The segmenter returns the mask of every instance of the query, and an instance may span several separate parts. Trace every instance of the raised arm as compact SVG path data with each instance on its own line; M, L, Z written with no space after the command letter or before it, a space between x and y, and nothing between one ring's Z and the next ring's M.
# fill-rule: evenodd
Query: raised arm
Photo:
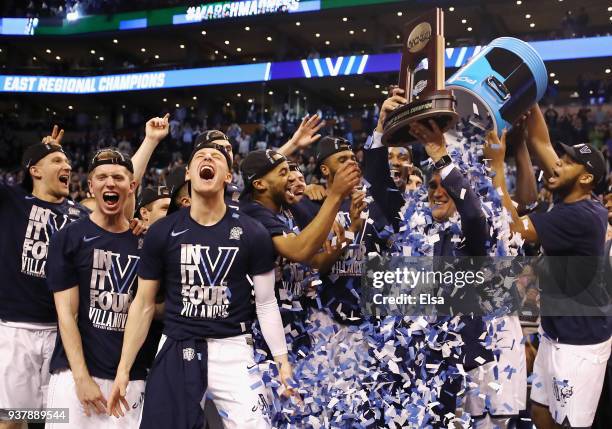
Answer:
M132 161L134 169L134 179L139 186L143 178L150 159L154 151L158 145L167 135L169 131L169 119L170 115L166 114L163 118L157 117L150 119L145 126L145 137L140 146L132 158Z
M356 163L347 162L337 172L333 182L329 189L328 194L318 213L307 226L297 235L293 234L273 237L273 242L277 252L282 256L295 262L309 263L313 257L323 245L328 236L342 201L360 183L360 172Z
M92 412L99 414L105 413L106 401L98 384L94 381L89 372L86 364L83 349L81 336L77 324L77 320L79 304L79 289L77 284L73 287L62 291L54 292L54 299L58 316L58 323L61 339L69 364L74 379L77 396L82 405L86 415L90 416Z
M490 165L493 175L492 180L493 186L501 192L502 205L508 212L511 216L512 220L510 227L512 232L521 234L522 238L528 242L533 243L538 241L538 237L534 226L528 216L520 216L508 192L506 183L504 158L506 146L506 131L504 131L500 140L495 132L488 133L487 142L484 149L484 154L485 158L490 160Z
M517 210L523 214L527 212L527 208L537 202L538 193L536 181L530 156L527 148L526 139L526 130L525 123L521 122L508 134L507 138L514 152L517 170L517 183L515 197L518 206Z
M304 117L300 125L288 142L287 142L277 151L287 157L293 154L296 150L304 149L310 146L322 136L318 132L326 123L316 114L311 117L307 116Z
M108 400L107 409L109 415L119 416L123 416L124 412L121 408L120 403L124 405L125 411L129 411L129 407L125 398L127 388L129 381L129 374L136 357L146 338L156 310L156 304L155 300L160 284L160 280L148 280L138 277L138 289L135 297L129 308L128 317L124 333L123 346L115 380Z
M528 138L527 141L530 152L536 156L538 166L544 171L544 175L546 179L552 176L552 171L559 159L554 150L552 145L544 117L537 103L530 111L526 121L527 125Z

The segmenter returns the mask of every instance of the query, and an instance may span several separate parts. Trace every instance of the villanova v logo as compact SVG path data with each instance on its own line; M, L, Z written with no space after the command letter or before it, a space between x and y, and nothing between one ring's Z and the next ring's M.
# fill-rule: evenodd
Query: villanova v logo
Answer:
M106 284L108 281L111 292L124 293L129 293L136 279L139 256L127 255L127 261L124 256L123 265L120 254L98 249L94 249L92 273L92 290L95 285L98 290L106 290Z
M206 246L189 244L182 244L181 249L181 265L184 267L183 274L190 279L184 283L194 284L194 272L197 273L198 279L202 286L219 286L225 283L225 280L233 264L239 249L238 247L218 247L215 252L210 246Z

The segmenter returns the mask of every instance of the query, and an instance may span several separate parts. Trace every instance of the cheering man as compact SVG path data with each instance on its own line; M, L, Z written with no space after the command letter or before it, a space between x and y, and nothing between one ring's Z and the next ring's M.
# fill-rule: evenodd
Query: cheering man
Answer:
M593 262L603 255L608 213L601 203L590 197L593 191L605 177L606 169L602 154L589 144L570 146L560 144L563 154L560 159L553 149L544 119L539 107L535 105L527 121L530 148L537 157L546 179L546 187L557 197L554 207L546 213L535 213L520 217L508 193L504 173L505 132L500 140L494 132L489 135L485 155L491 162L495 186L501 189L503 205L512 217L511 230L519 233L526 242L541 244L546 256L542 279L542 296L541 339L533 370L535 377L531 394L533 419L538 429L564 426L579 427L591 427L601 390L607 361L610 355L612 326L611 319L602 313L562 315L573 310L573 302L585 303L593 311L610 305L609 296L596 279L597 265ZM553 293L563 293L565 306L551 308L549 302ZM560 290L551 291L554 283Z
M49 373L49 365L57 332L56 315L53 303L53 298L46 285L48 248L52 235L72 221L87 215L88 210L68 199L71 168L69 160L59 144L64 133L55 127L51 137L45 139L45 143L34 144L24 151L22 163L25 173L24 183L16 186L0 185L0 216L2 228L2 239L0 243L0 253L2 260L0 291L0 383L0 409L17 408L41 408L45 407ZM20 423L0 422L0 428L17 428Z
M138 256L142 240L130 231L129 222L124 215L125 206L129 204L136 186L131 161L123 154L112 149L104 149L96 153L89 167L88 185L96 200L96 209L91 215L75 222L54 235L50 245L48 286L54 294L61 340L57 341L50 367L52 374L49 385L48 406L54 408L67 408L69 412L69 424L50 423L46 427L93 428L137 428L146 372L146 367L141 357L129 375L129 393L127 400L132 411L122 423L106 414L106 398L109 394L120 357L124 331L129 307L135 294Z
M145 240L139 267L139 288L129 314L121 359L112 392L108 400L108 411L118 417L130 408L125 399L131 369L147 334L155 309L155 297L161 285L165 293L164 335L147 381L141 428L193 428L202 426L204 417L202 406L205 394L214 401L227 428L269 428L264 387L253 359L251 328L256 312L265 339L278 366L281 380L286 386L292 371L287 359L287 349L278 306L274 293L274 264L272 243L266 230L251 218L228 207L224 200L224 188L231 180L231 161L223 146L207 141L195 146L188 164L186 178L191 188L191 206L177 211L152 225Z

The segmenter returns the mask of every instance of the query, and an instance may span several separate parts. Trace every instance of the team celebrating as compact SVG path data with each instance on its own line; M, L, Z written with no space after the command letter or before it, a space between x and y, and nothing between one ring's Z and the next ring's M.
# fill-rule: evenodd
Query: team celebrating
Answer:
M232 184L233 149L228 137L218 129L198 134L185 167L172 172L156 187L138 189L150 159L169 130L169 114L147 121L144 141L131 158L114 147L98 150L88 167L89 208L69 199L70 159L62 147L63 130L56 128L42 141L23 151L24 183L0 186L1 271L0 294L0 409L68 409L68 423L46 422L48 428L213 428L209 404L225 428L517 427L522 417L529 417L538 428L590 427L595 419L611 352L610 290L603 281L595 286L572 274L568 256L604 259L603 276L610 280L612 190L606 185L607 167L603 155L589 143L570 146L551 141L540 107L532 106L509 132L491 132L468 144L480 150L478 161L456 149L456 134L441 132L435 122L413 123L407 141L416 139L429 158L417 168L408 147L385 147L381 141L385 116L407 101L402 90L395 87L381 106L378 125L368 140L361 164L347 139L316 134L323 125L318 115L306 116L292 138L281 148L251 151L239 166L245 186L240 193ZM516 310L502 314L379 318L363 311L367 259L373 255L464 257L496 256L514 245L514 255L528 251L551 258L552 274L572 279L573 295L589 290L588 307L600 310L599 315L542 313L538 330L539 346L528 384L527 340ZM292 154L312 146L322 184L308 186ZM544 186L554 195L554 204L546 210L536 209L536 180L531 159L542 173ZM521 178L512 193L508 189L506 161L511 149ZM482 168L490 193L483 193L465 168ZM477 299L467 287L451 297L454 301ZM0 429L25 427L23 421L0 421ZM541 307L552 304L542 292Z

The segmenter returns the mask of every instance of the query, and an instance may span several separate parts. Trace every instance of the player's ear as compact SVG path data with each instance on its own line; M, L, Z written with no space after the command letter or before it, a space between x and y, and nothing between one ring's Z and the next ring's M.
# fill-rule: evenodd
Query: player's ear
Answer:
M136 181L132 178L131 179L129 193L130 195L134 194L134 193L136 189L137 185Z
M148 210L144 207L141 207L139 210L140 218L146 223L148 222L148 218L149 218L148 214Z
M579 180L582 185L588 186L592 185L594 178L594 176L593 175L589 173L586 173L581 175Z
M231 171L229 172L228 172L224 181L226 184L230 184L232 181L232 175Z
M34 165L29 168L29 172L33 179L34 178L41 179L42 177L42 175L39 168L35 165Z
M185 182L189 181L190 179L189 169L187 166L185 176Z
M330 171L327 165L323 164L320 166L320 170L323 176L327 177L328 176Z
M253 182L252 184L254 189L264 192L267 188L267 187L263 180L259 179L258 179L254 181Z
M95 197L92 190L93 189L92 184L91 177L88 177L87 181L88 189L88 197L96 199L95 198Z

